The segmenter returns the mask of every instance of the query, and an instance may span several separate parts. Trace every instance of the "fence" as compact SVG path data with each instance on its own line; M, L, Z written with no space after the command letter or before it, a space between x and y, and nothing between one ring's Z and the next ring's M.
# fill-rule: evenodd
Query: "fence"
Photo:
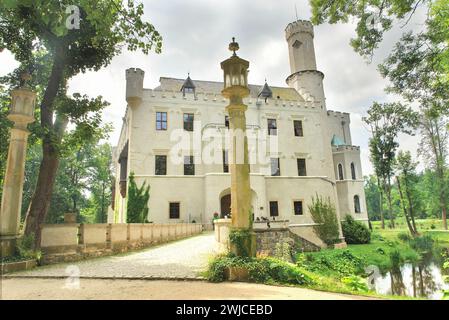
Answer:
M57 262L79 260L88 257L105 255L137 249L188 237L202 232L202 224L196 224L181 223L177 224L86 224L67 223L63 224L45 224L41 226L42 230L41 247L43 254L42 262L45 264Z

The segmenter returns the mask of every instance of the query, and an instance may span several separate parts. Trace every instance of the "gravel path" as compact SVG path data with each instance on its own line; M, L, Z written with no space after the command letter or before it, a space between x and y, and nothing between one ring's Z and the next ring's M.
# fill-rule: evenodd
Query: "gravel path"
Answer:
M84 299L95 300L99 299L104 300L125 300L129 299L146 300L188 300L207 299L216 300L239 299L248 300L254 299L261 300L290 299L297 300L364 300L373 298L318 291L294 287L269 286L260 284L228 282L220 283L211 283L200 281L137 280L115 279L117 280L81 279L78 287L67 286L66 279L39 279L16 278L3 280L0 295L0 299L11 300L44 300L48 299L67 300L77 300Z
M66 278L71 275L76 276L79 272L79 276L83 278L95 278L152 279L201 279L199 272L206 270L208 259L218 252L213 233L208 232L200 235L136 252L75 262L39 267L32 270L8 274L5 278L14 277L43 277Z

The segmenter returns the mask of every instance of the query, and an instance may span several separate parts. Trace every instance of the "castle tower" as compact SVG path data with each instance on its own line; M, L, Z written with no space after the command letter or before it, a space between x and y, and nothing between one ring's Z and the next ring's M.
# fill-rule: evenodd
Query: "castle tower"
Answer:
M287 84L298 91L307 101L312 101L321 102L324 110L325 108L325 98L323 86L323 82L324 74L317 70L315 53L313 40L314 36L313 26L311 22L302 20L298 20L289 24L285 30L289 51L289 55L291 74L286 80Z

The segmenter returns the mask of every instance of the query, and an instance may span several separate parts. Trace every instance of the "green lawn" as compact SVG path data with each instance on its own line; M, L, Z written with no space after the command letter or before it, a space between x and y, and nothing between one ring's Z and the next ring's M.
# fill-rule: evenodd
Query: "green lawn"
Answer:
M400 240L398 236L401 233L409 233L405 224L402 220L397 219L397 228L393 229L380 229L380 222L374 222L370 244L354 245L349 245L345 251L351 253L345 256L341 254L341 250L325 249L318 252L309 253L302 257L306 268L322 275L336 277L343 277L349 274L357 268L359 272L368 266L373 265L377 266L381 272L385 272L391 269L391 262L390 255L394 250L399 252L403 262L414 262L420 259L420 254L416 251L406 242ZM432 229L432 225L442 221L429 219L429 220L417 220L418 230L423 234L428 234L434 239L437 246L449 248L449 232L447 231Z

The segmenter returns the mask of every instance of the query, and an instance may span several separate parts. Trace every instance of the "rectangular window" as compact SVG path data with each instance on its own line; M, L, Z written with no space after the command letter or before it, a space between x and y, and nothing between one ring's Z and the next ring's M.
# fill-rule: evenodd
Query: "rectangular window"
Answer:
M276 201L271 201L269 202L270 212L270 216L279 216L278 207L278 202Z
M224 173L228 173L229 171L229 164L228 155L228 151L224 150L223 151L223 171Z
M165 112L156 112L156 130L167 130L167 113Z
M178 202L170 202L169 205L169 218L172 219L179 219L180 217L180 203Z
M268 135L277 135L277 120L275 119L267 119L268 123Z
M302 158L301 158L297 159L298 176L305 176L307 175L306 166L306 159Z
M294 215L303 215L303 202L301 201L294 201Z
M271 176L280 176L280 159L278 158L271 158Z
M229 129L229 116L225 116L225 127Z
M194 158L193 156L184 156L184 175L195 175L195 171Z
M294 120L294 130L295 136L302 137L303 137L303 128L302 121L300 120Z
M185 112L183 116L184 122L184 130L189 131L193 131L194 123L194 114L186 113Z
M155 160L155 174L158 175L166 175L167 173L167 156L165 155L156 155Z

